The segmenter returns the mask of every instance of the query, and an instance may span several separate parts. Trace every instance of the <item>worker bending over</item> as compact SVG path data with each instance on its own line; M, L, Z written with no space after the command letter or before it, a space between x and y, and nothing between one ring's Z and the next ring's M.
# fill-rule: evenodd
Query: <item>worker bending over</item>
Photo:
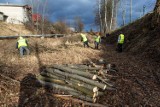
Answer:
M88 40L86 36L86 35L81 33L81 40L83 43L84 47L87 47L85 46L89 47Z
M16 48L19 50L20 56L20 57L24 57L23 56L26 51L27 56L28 54L29 56L30 52L28 48L28 44L27 40L20 36L16 44Z

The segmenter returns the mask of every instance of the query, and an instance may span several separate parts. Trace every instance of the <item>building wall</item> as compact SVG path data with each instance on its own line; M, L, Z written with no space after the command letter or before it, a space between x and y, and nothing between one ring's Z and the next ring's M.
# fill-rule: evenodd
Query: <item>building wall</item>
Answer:
M0 5L0 12L2 12L9 17L7 18L6 22L9 23L18 24L22 24L26 22L27 20L28 22L28 18L26 10L21 6L4 6Z
M0 13L0 21L3 21L3 13Z

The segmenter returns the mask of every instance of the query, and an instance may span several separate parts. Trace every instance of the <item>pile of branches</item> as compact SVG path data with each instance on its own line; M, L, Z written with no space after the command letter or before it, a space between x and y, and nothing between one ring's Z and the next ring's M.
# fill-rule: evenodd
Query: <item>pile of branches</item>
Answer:
M37 80L44 86L48 86L54 88L62 90L64 92L65 92L70 95L74 98L76 98L80 99L84 101L96 103L99 98L99 97L104 95L105 90L116 90L113 84L113 82L110 82L108 78L107 80L107 76L102 66L95 67L91 67L86 65L79 64L77 65L55 65L48 67L44 68L46 69L40 73L41 74L37 76ZM110 67L110 65L107 66Z

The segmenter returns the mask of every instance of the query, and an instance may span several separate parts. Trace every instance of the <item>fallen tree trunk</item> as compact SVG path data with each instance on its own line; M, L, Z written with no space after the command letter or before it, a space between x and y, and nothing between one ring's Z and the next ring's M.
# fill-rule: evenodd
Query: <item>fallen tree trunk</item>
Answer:
M66 80L66 82L73 84L75 84L81 87L83 87L93 91L94 92L98 91L98 87L91 85L77 80L71 79L70 80Z
M86 96L85 96L75 90L71 88L66 86L62 86L60 85L47 82L41 80L38 80L43 86L47 86L55 88L60 89L64 91L66 91L70 94L74 96L73 97L79 98L83 100L91 102L95 102L96 100L96 98L91 99L93 98Z
M86 88L93 91L94 92L98 91L98 88L97 87L86 83L72 78L62 78L55 76L48 72L44 72L42 73L41 74L41 75L47 78L60 79L66 81L68 83L74 83L79 86L85 88Z
M48 82L50 82L58 84L65 85L66 83L64 80L54 79L46 77L40 75L36 77L38 78L36 79Z
M70 100L76 103L82 103L83 107L87 106L96 107L108 107L108 106L94 103L91 103L77 99L71 97L69 96L68 98L68 95L65 95L53 94L54 97L60 98L66 100Z
M53 75L52 72L46 71L48 72L41 72L40 75L47 77L53 78L54 79L58 79L65 80L65 76L56 74Z
M40 80L37 81L44 86L48 86L52 88L60 89L64 91L75 91L75 92L77 91L72 88L66 86L62 86L57 84L52 84L54 83L47 82Z
M84 77L78 76L80 75L70 74L66 72L63 72L59 70L55 69L53 71L52 67L50 70L49 68L45 70L52 72L53 75L55 73L61 75L66 76L66 78L71 78L79 80L84 82L98 87L104 90L108 87L104 84L91 80Z
M73 95L73 97L81 99L87 101L96 103L94 102L96 102L96 98L91 98L87 96L82 95L79 93L73 92L69 91L71 92L67 92L72 95Z
M97 76L98 79L104 83L111 87L114 85L107 82L99 76Z
M93 92L97 91L98 89L96 86L89 84L86 83L78 80L76 79L71 78L67 78L63 77L65 78L61 78L55 75L51 72L52 73L48 72L42 72L41 75L48 78L58 79L66 81L68 83L75 83L79 86L92 90L93 90Z
M58 85L62 85L70 87L76 90L81 92L86 95L91 97L95 97L98 96L98 93L96 93L98 90L99 89L95 90L97 89L92 90L94 89L90 90L85 87L79 86L78 84L74 83L69 83L71 82L67 83L65 81L61 80L54 79L45 77L39 75L38 77L37 75L37 79L42 81L47 82L56 83ZM93 92L94 91L96 92Z
M66 66L73 69L86 70L100 70L102 68L100 67L90 67L86 65L68 65Z
M69 68L62 65L53 65L54 68L65 71L66 72L79 75L82 76L95 80L97 76L93 74L87 72L83 72L79 70Z

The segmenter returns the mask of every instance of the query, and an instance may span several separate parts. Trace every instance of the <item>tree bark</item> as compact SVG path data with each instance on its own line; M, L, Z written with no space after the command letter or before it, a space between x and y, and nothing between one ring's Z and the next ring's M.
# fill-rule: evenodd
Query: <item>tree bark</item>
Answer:
M66 72L63 72L59 70L55 69L54 70L51 68L49 68L45 70L52 72L53 75L55 73L61 75L66 76L66 78L71 78L79 80L84 82L98 87L104 90L105 90L107 86L105 84L101 83L88 79L84 77L78 76L80 75L70 74Z
M67 65L69 68L83 70L100 70L102 68L100 67L91 67L84 65Z
M36 77L38 78L36 79L48 82L50 82L62 85L66 85L66 82L63 80L58 79L54 79L47 77L45 77L40 75Z
M65 97L64 95L54 94L52 95L55 97L60 98L66 100L71 100L76 103L81 103L85 106L98 107L108 107L108 106L95 103L91 103L77 99L75 99L69 96L70 97ZM66 96L67 96L67 95L66 94Z
M96 93L98 90L95 92L94 93L92 88L92 90L90 90L84 87L78 86L78 84L74 83L68 83L68 85L65 81L61 80L53 79L45 77L39 75L38 77L37 75L37 79L40 81L49 82L54 84L55 82L57 85L61 85L73 88L74 89L81 92L82 93L87 96L93 97L93 98L98 96L98 93Z
M81 81L71 78L64 78L66 77L62 78L59 76L59 77L54 74L47 72L42 72L41 75L47 78L50 78L63 80L67 82L68 83L76 83L78 86L86 88L90 90L94 90L92 91L94 92L98 91L98 87L91 85Z
M54 68L62 70L66 72L79 75L85 77L95 80L96 79L96 75L86 72L82 72L82 71L69 68L62 65L53 65Z
M60 85L51 83L49 82L47 82L40 80L37 81L42 84L44 86L50 86L48 87L59 89L65 91L71 91L78 92L72 88L65 86Z
M38 80L42 85L51 87L59 89L66 91L70 94L74 96L73 97L79 98L86 101L92 102L96 102L96 98L95 98L91 99L93 98L86 96L80 94L82 93L79 93L75 90L71 88L66 86L62 86L60 85L47 82L40 80Z

